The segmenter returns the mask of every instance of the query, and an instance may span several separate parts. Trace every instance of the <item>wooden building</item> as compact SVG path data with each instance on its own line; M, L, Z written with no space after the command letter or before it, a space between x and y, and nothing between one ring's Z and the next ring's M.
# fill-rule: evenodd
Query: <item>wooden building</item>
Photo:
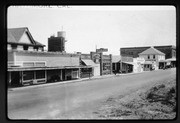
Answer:
M8 46L7 48L8 52L8 56L7 71L8 77L7 75L8 84L16 86L23 85L36 84L49 82L62 81L81 78L80 77L80 72L79 55L75 54L71 54L56 52L44 52L44 45L43 45L38 42L34 40L29 31L28 28L14 28L8 30Z
M145 47L128 47L120 48L120 55L123 56L127 56L135 58L139 56L138 54L150 48L152 46L147 46ZM172 45L165 45L163 46L153 46L154 48L160 51L165 54L165 59L167 59L171 58L176 57L176 47Z

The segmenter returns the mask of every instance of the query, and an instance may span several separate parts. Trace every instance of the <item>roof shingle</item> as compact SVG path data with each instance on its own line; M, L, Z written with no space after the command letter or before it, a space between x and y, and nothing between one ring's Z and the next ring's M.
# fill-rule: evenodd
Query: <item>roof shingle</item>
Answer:
M153 55L151 54L156 55L165 55L165 54L158 50L153 47L150 47L150 48L146 50L141 53L138 54L141 55L151 55L149 54Z
M21 28L12 28L8 29L7 35L8 33L8 38L7 36L8 40L7 38L8 43L13 43L22 44L24 43L19 42L21 38L25 31L27 31L27 35L28 35L32 43L28 45L31 45L44 46L46 46L34 40L29 31L27 27L23 27Z

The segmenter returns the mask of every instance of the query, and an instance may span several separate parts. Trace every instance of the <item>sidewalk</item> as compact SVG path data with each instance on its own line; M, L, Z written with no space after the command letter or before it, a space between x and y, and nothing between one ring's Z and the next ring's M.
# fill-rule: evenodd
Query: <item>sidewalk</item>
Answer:
M72 80L60 82L49 83L39 84L26 86L10 88L8 88L8 91L20 90L24 89L33 88L42 87L54 85L65 84L78 82L89 81L98 79L102 79L114 77L123 76L129 75L138 74L146 72L150 72L148 71L143 71L145 72L135 73L130 73L116 74L117 75L113 74L100 76L95 76L88 78L83 78L75 80Z

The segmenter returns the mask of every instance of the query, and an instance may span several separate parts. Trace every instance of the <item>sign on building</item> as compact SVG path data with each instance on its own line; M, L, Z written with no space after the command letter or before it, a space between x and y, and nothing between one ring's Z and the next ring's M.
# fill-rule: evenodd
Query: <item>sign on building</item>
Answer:
M121 61L124 62L133 62L133 57L121 56Z
M107 52L109 50L106 48L99 48L101 49L96 49L97 54L98 53Z

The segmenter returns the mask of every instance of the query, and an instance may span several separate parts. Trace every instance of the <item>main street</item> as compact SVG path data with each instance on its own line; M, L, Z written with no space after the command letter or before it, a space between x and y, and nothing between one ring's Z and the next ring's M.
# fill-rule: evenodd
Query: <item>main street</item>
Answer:
M16 89L12 91L8 90L7 111L9 119L56 119L83 118L93 118L92 112L97 109L100 104L109 97L113 95L118 95L130 93L143 87L157 82L158 81L163 81L175 76L176 74L176 69L170 69L168 70L160 70L148 72L138 73L140 74L122 75L117 75L113 77L100 79L88 80L74 83L58 84L46 86L42 86L34 88L30 88Z

